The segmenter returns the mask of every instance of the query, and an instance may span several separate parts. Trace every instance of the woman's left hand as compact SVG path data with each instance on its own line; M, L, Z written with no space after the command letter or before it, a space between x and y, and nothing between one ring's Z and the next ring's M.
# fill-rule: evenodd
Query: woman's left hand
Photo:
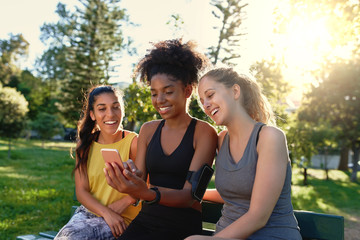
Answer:
M104 171L106 179L108 184L115 189L120 192L129 194L130 195L135 198L140 198L140 197L144 191L148 191L148 188L146 182L135 174L131 172L127 169L125 169L121 171L120 167L115 163L110 164L106 162Z
M143 173L138 169L132 159L129 159L129 160L123 163L125 169L127 169L136 175L136 176L141 177L142 177Z

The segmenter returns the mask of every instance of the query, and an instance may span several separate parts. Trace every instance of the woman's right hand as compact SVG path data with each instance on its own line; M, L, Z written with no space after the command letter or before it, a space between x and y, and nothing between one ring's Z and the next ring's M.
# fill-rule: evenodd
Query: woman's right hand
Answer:
M130 195L136 199L147 199L145 196L152 192L148 188L146 182L141 178L127 169L121 170L119 166L115 163L105 163L104 173L108 184L119 192L126 193Z
M112 233L115 238L119 237L126 229L127 227L123 218L121 215L115 212L109 208L109 212L108 210L107 213L103 215L103 218L110 228Z

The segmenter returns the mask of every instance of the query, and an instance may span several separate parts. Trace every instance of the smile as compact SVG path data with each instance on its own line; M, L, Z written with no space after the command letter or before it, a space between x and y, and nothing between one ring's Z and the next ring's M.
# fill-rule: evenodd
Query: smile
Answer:
M118 121L107 121L103 123L110 125L117 123L116 122Z
M219 109L217 108L216 110L215 108L212 112L211 110L211 114L212 116L217 113Z
M161 107L158 109L162 112L164 112L170 109L170 107Z

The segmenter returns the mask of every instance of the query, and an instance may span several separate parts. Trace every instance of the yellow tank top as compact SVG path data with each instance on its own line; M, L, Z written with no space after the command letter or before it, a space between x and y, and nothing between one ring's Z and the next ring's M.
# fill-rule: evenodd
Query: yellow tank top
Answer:
M124 138L119 141L115 143L109 144L100 144L96 142L93 142L90 148L89 152L89 156L87 166L87 172L89 181L90 189L90 193L104 205L106 206L122 198L127 195L119 192L108 185L103 170L105 163L101 154L101 148L113 148L118 150L122 160L125 161L129 160L130 148L133 139L136 135L136 133L130 132ZM133 220L141 209L140 205L136 207L131 205L121 214L125 221L127 225Z

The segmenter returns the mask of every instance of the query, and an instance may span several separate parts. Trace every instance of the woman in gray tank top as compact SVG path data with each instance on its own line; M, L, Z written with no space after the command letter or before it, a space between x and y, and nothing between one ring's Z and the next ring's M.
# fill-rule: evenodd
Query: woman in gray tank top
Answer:
M206 192L204 199L224 203L221 217L216 226L216 232L214 237L192 236L186 239L277 239L302 239L296 219L294 215L291 200L291 170L285 135L281 130L275 127L274 115L265 96L261 93L261 89L256 82L243 75L239 75L232 69L221 68L210 71L201 78L198 90L201 103L206 114L214 120L216 124L225 126L226 130L219 134L219 151L216 162L215 189Z

